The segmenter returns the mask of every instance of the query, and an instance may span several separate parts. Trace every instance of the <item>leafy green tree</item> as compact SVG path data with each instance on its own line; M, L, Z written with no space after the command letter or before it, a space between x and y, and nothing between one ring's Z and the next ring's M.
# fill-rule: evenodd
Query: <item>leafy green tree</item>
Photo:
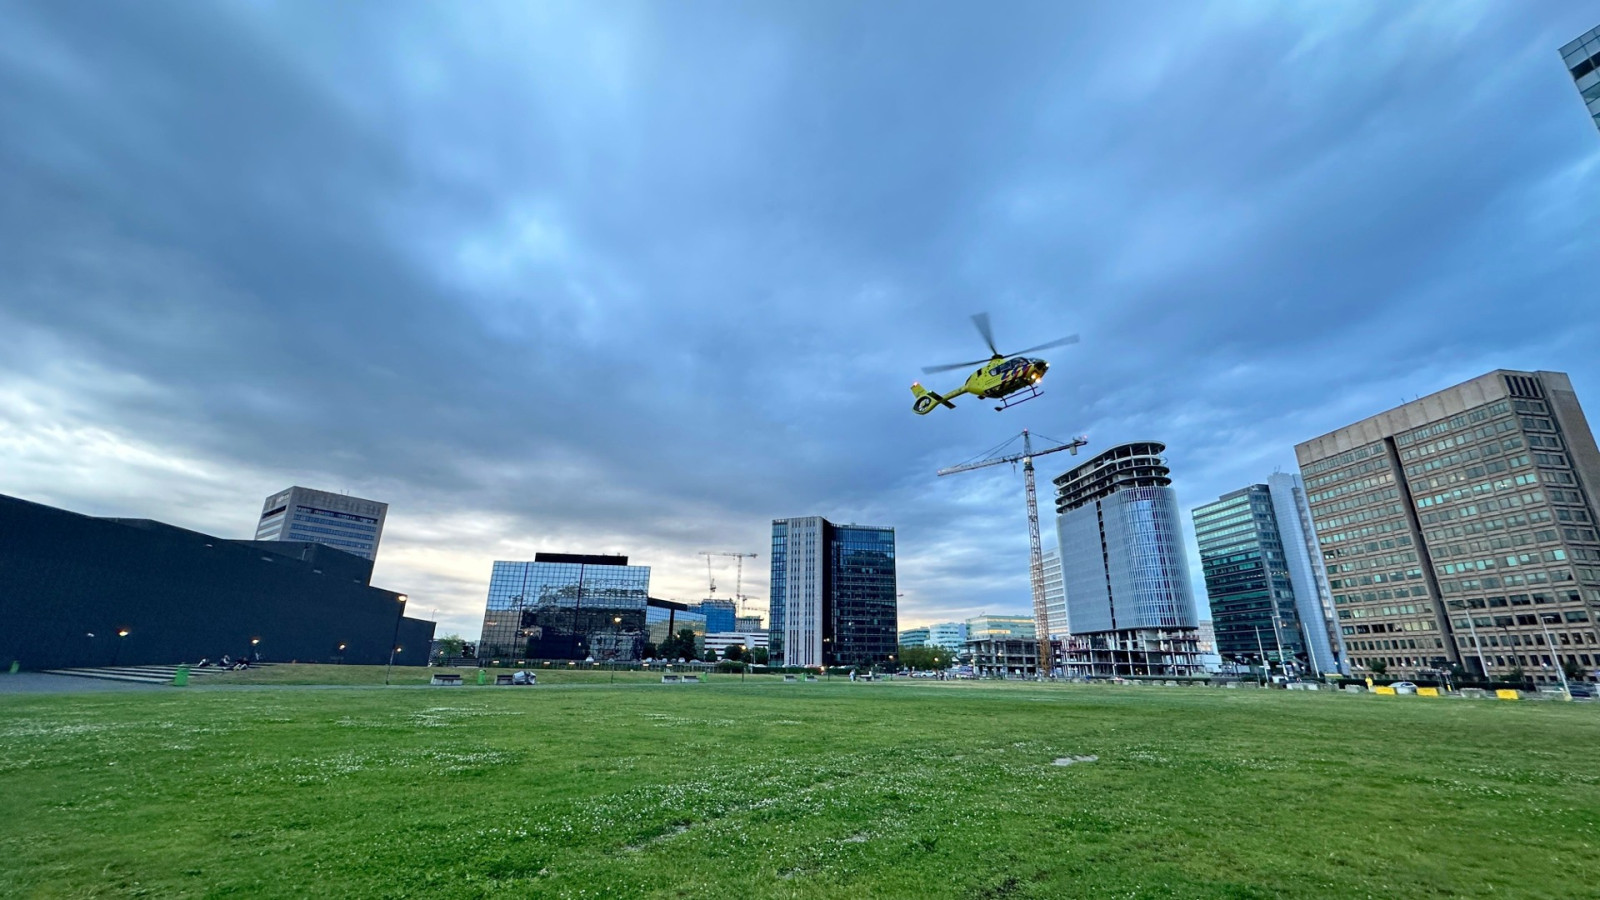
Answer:
M723 658L730 661L741 661L744 657L744 648L740 645L735 644L728 647L723 654Z
M465 641L459 634L448 634L436 639L436 655L440 657L461 657Z
M951 654L942 648L934 647L915 647L900 645L895 662L899 665L918 670L934 670L948 667L951 661Z
M1375 661L1369 664L1370 669L1376 676L1384 676L1387 672L1387 664L1382 661Z
M641 651L643 659L652 659L660 656L660 650L656 644L652 642L646 642L643 646Z
M751 660L755 665L765 665L769 664L770 656L767 648L756 648L750 652Z

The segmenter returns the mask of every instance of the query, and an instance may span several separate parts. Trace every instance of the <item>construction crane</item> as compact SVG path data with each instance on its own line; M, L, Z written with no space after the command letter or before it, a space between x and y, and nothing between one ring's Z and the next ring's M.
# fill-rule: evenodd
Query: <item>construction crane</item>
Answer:
M1021 432L1022 452L1000 455L1019 438L1014 437L987 452L982 458L939 470L936 474L944 476L1007 463L1014 464L1020 460L1023 464L1030 543L1030 574L1033 610L1038 644L1038 671L1041 678L1053 667L1044 584L1043 562L1033 460L1037 456L1066 450L1075 456L1079 447L1087 446L1087 438L1081 435L1068 442L1049 440L1056 446L1034 451L1030 432L1026 429Z
M715 599L716 586L712 569L712 557L719 554L703 551L697 555L701 555L706 558L710 599Z
M708 578L711 582L711 593L714 600L715 586L714 579L711 579L711 558L714 556L731 557L736 559L736 588L734 596L737 604L738 615L744 615L744 602L747 598L742 593L742 564L744 558L756 558L759 554L751 553L727 552L700 552L707 559L708 571Z

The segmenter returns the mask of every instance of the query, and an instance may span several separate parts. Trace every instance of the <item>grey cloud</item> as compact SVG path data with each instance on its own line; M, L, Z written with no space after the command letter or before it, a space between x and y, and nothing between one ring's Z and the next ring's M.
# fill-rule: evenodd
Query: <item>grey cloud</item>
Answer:
M439 518L481 515L513 533L487 546L477 532L415 530L416 544L489 559L524 535L649 547L662 582L691 591L700 548L764 550L770 517L812 513L899 525L910 619L1027 602L1020 477L986 476L963 488L931 474L1026 426L1060 437L1088 431L1096 447L1143 436L1167 441L1184 501L1196 504L1292 463L1292 443L1496 364L1566 369L1591 386L1594 299L1572 289L1596 259L1596 142L1553 48L1590 25L1565 6L1316 5L1257 8L1177 3L1132 14L1109 6L1017 3L994 6L795 4L525 4L322 6L35 4L0 11L0 29L21 37L0 54L0 270L0 380L39 371L27 334L153 387L135 398L82 400L90 415L149 443L269 479L319 472ZM1085 343L1056 352L1045 399L999 417L979 404L914 418L906 388L922 365L978 355L965 315L990 308L1003 342L1018 346L1080 330ZM421 563L402 572L468 610L483 586ZM1517 336L1491 309L1509 302L1537 305L1553 329Z

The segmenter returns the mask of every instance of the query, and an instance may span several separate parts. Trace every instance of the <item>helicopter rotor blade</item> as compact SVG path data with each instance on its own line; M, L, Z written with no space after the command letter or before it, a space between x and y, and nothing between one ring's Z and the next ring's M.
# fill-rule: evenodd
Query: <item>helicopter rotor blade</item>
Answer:
M1073 334L1066 337L1017 352L1013 356L1025 354L1037 351L1065 345L1075 344L1080 341L1081 336L1077 334Z
M992 333L990 318L987 311L972 315L972 321L994 356L1001 356L996 346Z
M977 360L936 366L924 367L922 370L924 374L932 374L979 365L990 361L992 357Z

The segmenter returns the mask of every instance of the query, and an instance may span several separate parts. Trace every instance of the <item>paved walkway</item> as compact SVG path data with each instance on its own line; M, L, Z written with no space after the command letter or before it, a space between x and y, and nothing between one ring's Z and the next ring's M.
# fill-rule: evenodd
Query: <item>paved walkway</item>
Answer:
M14 674L0 673L0 694L75 693L115 691L144 691L161 689L163 685L158 685L113 681L91 678L56 675L33 672L20 672Z

